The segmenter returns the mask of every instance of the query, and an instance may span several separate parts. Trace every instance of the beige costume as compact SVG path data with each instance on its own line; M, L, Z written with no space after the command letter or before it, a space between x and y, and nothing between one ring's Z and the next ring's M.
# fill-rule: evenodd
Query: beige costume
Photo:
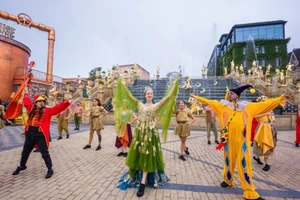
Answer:
M191 111L185 108L184 110L180 110L180 109L174 111L174 114L176 114L176 118L177 124L175 128L174 134L179 136L182 137L188 137L190 134L190 128L188 124L187 123L190 119L188 118L193 118Z

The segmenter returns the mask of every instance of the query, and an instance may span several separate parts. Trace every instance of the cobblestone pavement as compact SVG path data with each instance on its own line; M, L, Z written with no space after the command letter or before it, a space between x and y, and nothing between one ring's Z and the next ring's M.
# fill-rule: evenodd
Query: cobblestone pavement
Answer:
M114 147L115 137L113 126L106 126L102 134L103 142L101 151L94 151L97 145L96 136L92 144L92 149L82 150L88 140L89 131L77 132L73 131L73 124L70 125L71 133L70 139L56 140L56 125L54 122L51 126L51 132L53 139L51 143L50 152L53 162L54 175L51 179L45 180L46 168L42 159L40 153L32 153L27 164L28 169L15 176L11 175L19 163L24 138L20 134L17 127L5 127L0 136L0 199L72 199L137 199L136 195L137 189L130 189L123 191L116 188L116 183L123 173L127 171L124 157L117 157L118 150ZM191 154L185 162L180 160L178 151L180 142L171 129L167 143L162 144L164 157L166 165L165 172L171 178L170 182L163 187L158 189L146 188L145 193L142 199L197 199L222 200L243 199L241 186L237 173L235 173L235 186L228 188L221 188L219 185L222 180L223 159L222 152L215 150L215 144L207 145L206 133L202 131L193 131L187 142ZM253 172L254 182L258 192L266 199L300 199L300 148L296 148L293 143L295 136L295 131L279 131L275 156L270 158L270 171L264 173L261 166L253 162ZM81 130L87 130L89 126L85 125ZM16 136L7 136L14 133ZM15 141L9 143L11 139Z

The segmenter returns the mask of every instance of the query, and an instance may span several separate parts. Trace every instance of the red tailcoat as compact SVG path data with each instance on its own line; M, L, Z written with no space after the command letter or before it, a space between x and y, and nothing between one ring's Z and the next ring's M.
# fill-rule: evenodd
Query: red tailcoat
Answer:
M50 136L50 132L49 134L50 128L51 117L58 114L62 111L66 109L70 104L68 101L65 101L51 108L49 108L47 107L43 109L43 115L41 119L41 124L39 128L40 131L43 132L46 142L48 148L49 148ZM24 96L24 105L28 112L29 113L33 108L33 104L32 104L28 94L26 93ZM28 130L28 125L29 127L28 123L25 128L25 134Z

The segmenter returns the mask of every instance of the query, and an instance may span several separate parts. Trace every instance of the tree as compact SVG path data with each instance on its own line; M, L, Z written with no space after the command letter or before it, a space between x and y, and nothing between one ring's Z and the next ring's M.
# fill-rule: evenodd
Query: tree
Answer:
M95 80L96 78L96 71L102 72L100 71L102 71L102 67L97 67L93 69L89 72L89 77L91 80Z

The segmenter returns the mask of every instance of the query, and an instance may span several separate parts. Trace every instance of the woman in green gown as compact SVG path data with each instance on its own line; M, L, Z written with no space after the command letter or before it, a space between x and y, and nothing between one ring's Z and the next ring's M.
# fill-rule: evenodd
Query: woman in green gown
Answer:
M166 140L166 136L168 129L178 91L178 80L175 79L162 100L154 104L152 103L153 95L153 90L150 88L146 88L144 92L146 103L144 104L137 99L133 97L128 88L119 82L114 97L114 101L117 106L120 99L128 98L132 104L131 108L134 109L137 107L139 111L137 124L134 133L134 137L131 143L126 162L126 164L129 168L129 171L125 173L117 183L117 187L123 190L130 188L139 188L137 195L139 197L143 196L146 183L154 188L164 185L169 179L164 172L164 166L165 166L163 158L160 138L157 126L156 125L156 120L162 127L162 131L163 139Z

